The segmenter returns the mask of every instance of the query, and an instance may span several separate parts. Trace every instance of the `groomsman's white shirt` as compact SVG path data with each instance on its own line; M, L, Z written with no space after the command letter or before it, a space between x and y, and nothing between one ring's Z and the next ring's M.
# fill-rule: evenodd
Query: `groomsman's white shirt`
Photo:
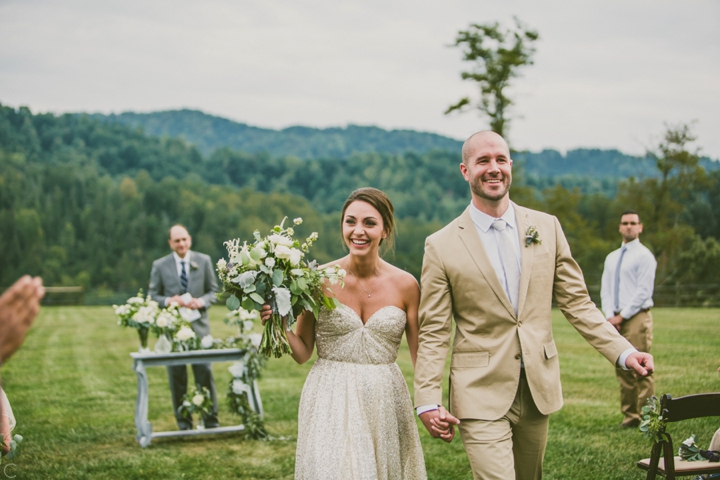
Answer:
M620 270L619 293L619 301L620 315L626 320L631 318L642 310L651 308L654 304L652 299L657 262L650 250L639 242L639 238L627 243ZM602 278L601 295L602 309L607 319L616 315L614 301L616 269L622 249L617 249L606 256Z

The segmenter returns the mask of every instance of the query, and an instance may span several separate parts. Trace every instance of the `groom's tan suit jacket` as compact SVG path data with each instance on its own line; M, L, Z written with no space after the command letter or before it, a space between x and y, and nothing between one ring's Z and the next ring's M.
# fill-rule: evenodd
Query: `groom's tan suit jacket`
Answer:
M558 220L554 216L514 205L521 250L521 274L517 315L500 283L467 210L443 229L427 238L421 278L420 340L415 373L415 407L442 403L442 378L450 343L453 317L456 325L451 357L449 403L451 412L458 418L497 420L507 413L516 395L523 362L532 398L542 414L550 414L560 409L563 403L557 350L551 327L551 307L553 298L568 320L589 343L614 364L622 352L632 347L610 324L589 298L580 268L573 258ZM526 244L525 232L531 226L536 228L542 243Z

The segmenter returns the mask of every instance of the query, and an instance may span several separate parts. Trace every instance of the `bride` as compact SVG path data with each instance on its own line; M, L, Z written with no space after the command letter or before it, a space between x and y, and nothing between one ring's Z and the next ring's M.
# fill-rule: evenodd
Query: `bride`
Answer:
M418 345L418 321L419 287L413 276L381 259L379 250L392 246L394 222L392 204L384 193L374 188L362 188L352 192L343 207L341 218L342 236L349 254L327 265L339 265L347 272L344 289L325 290L327 295L336 297L341 304L336 310L321 309L318 319L307 310L298 318L296 332L287 331L293 359L301 364L311 359L316 343L318 357L306 380L300 399L295 479L426 479L423 455L407 385L395 361L404 331L414 366ZM270 317L272 310L266 305L262 312L263 323Z

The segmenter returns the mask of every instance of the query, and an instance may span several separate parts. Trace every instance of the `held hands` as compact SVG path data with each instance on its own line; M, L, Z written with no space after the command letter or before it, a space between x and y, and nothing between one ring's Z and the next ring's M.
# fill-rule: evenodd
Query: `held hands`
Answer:
M460 421L448 412L444 407L440 406L437 410L433 410L425 412L419 415L419 417L432 437L439 438L448 443L453 440L455 433L454 426L460 424Z
M644 377L654 374L654 360L651 354L643 352L635 352L628 356L625 362L627 368L634 371L637 376Z

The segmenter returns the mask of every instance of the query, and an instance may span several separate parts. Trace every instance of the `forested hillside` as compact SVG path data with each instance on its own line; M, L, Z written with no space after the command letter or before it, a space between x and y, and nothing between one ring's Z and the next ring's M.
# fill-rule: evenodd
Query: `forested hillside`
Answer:
M255 127L214 116L198 111L185 109L141 114L132 112L108 116L96 114L90 116L104 121L142 128L147 135L158 136L183 137L188 142L194 144L204 153L209 153L218 148L227 147L251 153L266 152L273 156L294 156L301 159L322 158L344 158L356 153L373 151L400 154L410 151L421 153L434 149L458 150L463 142L435 134L408 130L395 130L389 131L375 127L349 125L343 128L332 128L322 129L298 126L277 130Z
M0 286L6 286L23 273L41 274L49 285L83 285L90 289L131 290L147 284L151 261L167 252L166 231L176 221L187 225L194 237L195 247L216 259L224 254L222 242L231 237L249 238L253 228L267 229L286 216L306 218L300 234L318 231L321 235L313 253L321 262L342 254L338 233L340 207L351 189L369 185L384 189L396 205L399 219L397 248L386 258L419 277L424 238L461 212L469 202L468 187L459 173L457 153L437 150L422 153L356 153L346 158L305 160L221 148L208 155L181 139L153 137L127 126L76 115L34 114L28 110L0 106L0 247L8 260L0 273ZM628 207L641 211L645 225L643 240L659 257L658 283L720 283L720 217L713 206L720 204L720 171L706 172L694 159L684 163L669 159L655 166L657 173L650 178L622 180L613 185L616 196L570 190L560 184L541 190L529 184L527 168L515 170L512 194L513 201L557 215L589 283L597 284L605 255L618 244L617 224L619 213Z
M224 147L250 153L265 152L274 157L296 157L300 159L345 159L357 154L372 153L401 155L410 152L422 154L435 150L449 151L456 158L462 145L462 141L429 133L404 130L386 130L376 127L351 125L345 128L333 128L321 129L297 126L279 130L259 128L192 110L176 110L147 113L126 112L118 115L90 115L103 121L142 128L147 135L163 137L183 138L206 155ZM610 195L616 193L616 180L631 177L656 177L657 171L651 158L630 156L616 150L586 149L569 150L565 155L549 148L540 152L518 152L514 154L515 162L525 170L527 184L543 189L559 183L568 188L577 187L586 192L601 191ZM707 170L720 169L720 163L706 158L700 161Z

